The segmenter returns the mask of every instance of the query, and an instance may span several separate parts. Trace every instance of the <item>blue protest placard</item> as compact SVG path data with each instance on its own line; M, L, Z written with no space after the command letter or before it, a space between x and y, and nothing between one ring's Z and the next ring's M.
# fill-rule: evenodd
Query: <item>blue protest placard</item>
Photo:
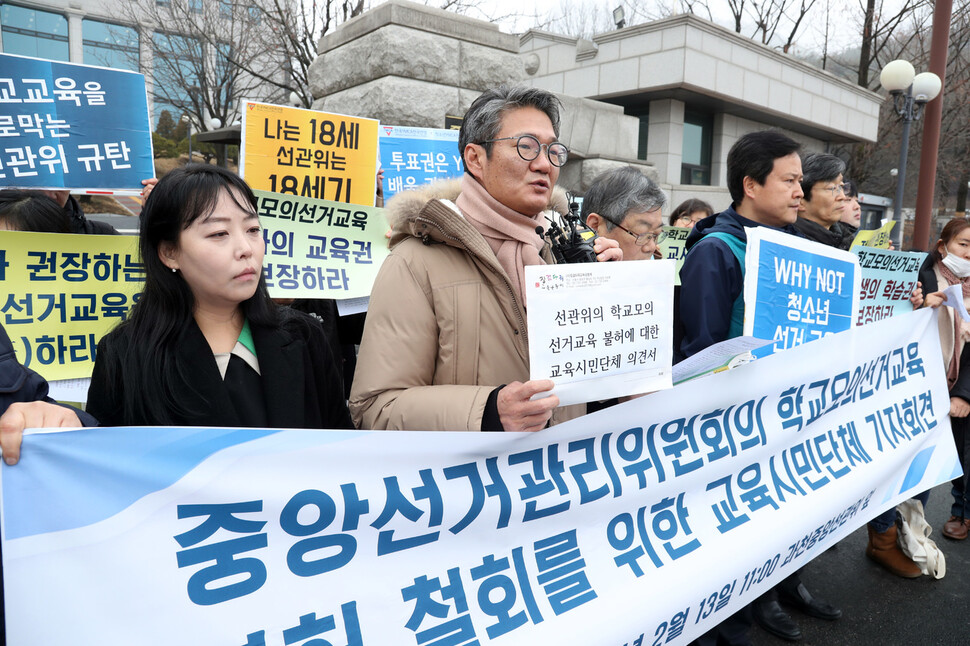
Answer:
M0 187L10 187L84 190L141 189L141 180L155 176L145 80L144 75L127 71L58 62L0 53Z
M382 125L380 133L380 155L384 176L383 182L384 200L388 199L400 191L423 186L438 179L460 177L463 172L462 158L458 150L458 130Z
M774 341L773 346L754 352L756 356L793 347L852 327L858 315L860 283L860 272L857 258L853 254L765 227L745 229L748 237L746 257L744 289L745 314L744 335Z

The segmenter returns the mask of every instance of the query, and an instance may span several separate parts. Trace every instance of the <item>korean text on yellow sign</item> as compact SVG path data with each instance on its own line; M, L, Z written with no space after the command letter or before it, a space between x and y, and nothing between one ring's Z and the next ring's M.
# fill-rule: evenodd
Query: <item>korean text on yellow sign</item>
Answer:
M275 298L322 298L345 299L369 296L378 271L389 252L385 235L388 225L382 209L316 200L255 190L258 201L258 211L266 245L263 269L270 295Z
M144 274L138 253L137 237L38 233L2 231L0 235L0 278L7 289L0 310L0 321L12 341L18 360L49 380L57 380L90 377L93 366L97 341L126 318L144 287Z
M862 246L874 248L889 249L892 242L890 234L896 222L891 219L878 229L874 230L859 230L850 247Z
M323 200L371 206L375 203L379 124L377 120L333 114L311 110L246 101L242 125L241 174L253 189Z

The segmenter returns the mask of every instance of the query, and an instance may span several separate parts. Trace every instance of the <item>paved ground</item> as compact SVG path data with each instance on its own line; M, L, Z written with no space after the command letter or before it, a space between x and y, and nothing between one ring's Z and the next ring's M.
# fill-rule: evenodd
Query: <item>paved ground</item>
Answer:
M864 526L807 565L801 577L811 591L841 608L844 616L836 622L828 622L792 612L803 633L801 644L808 646L855 646L872 644L908 646L966 644L970 638L970 540L956 542L943 538L940 533L943 523L949 518L950 504L949 485L934 488L925 514L934 530L931 536L946 555L947 575L940 581L927 576L909 581L890 574L864 557L867 534ZM787 643L755 627L751 636L755 646L776 646Z

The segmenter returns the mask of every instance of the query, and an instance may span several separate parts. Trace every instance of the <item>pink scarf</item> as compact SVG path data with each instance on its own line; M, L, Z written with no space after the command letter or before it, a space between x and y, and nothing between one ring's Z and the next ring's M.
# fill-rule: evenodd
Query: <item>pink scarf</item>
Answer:
M539 253L544 244L543 240L536 232L536 227L542 224L542 214L530 216L523 215L502 204L488 193L478 181L466 173L461 179L461 192L455 203L472 226L483 236L509 278L517 299L525 309L525 276L524 267L528 265L545 264Z

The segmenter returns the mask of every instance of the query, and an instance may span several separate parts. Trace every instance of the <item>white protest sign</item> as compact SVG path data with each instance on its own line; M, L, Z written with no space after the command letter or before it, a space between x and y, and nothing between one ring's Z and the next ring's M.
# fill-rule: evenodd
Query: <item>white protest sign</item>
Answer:
M942 305L952 307L959 316L965 321L970 322L970 315L967 311L962 291L962 285L958 283L950 286L942 291L944 298Z
M935 309L880 321L535 433L395 432L193 428L99 428L26 435L19 465L0 467L7 646L62 644L284 646L322 641L339 646L425 646L452 643L488 646L686 644L750 602L873 517L916 493L958 476Z
M562 405L595 401L671 388L674 260L639 261L526 266L526 271L531 379L552 379L556 385L554 391Z

